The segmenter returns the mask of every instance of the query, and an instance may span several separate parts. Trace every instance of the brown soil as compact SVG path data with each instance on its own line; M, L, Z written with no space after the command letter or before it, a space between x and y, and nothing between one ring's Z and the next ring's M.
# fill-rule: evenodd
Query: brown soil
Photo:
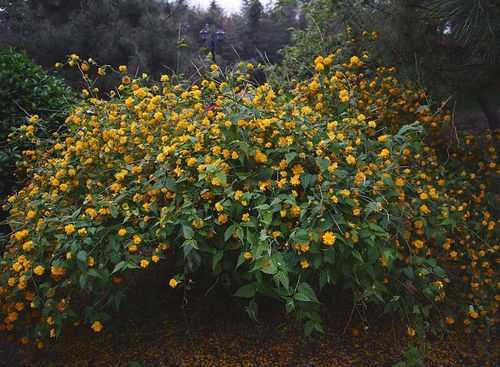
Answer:
M351 319L352 308L347 305L328 306L330 319L326 321L326 334L319 336L305 338L301 325L291 318L283 317L280 309L265 309L257 324L249 321L239 306L231 302L202 310L194 309L182 311L179 307L166 306L147 316L128 321L118 320L119 328L97 334L82 329L48 346L42 351L29 350L24 353L25 366L40 367L64 366L87 367L182 367L239 366L244 367L301 366L305 367L392 366L400 359L407 345L415 340L404 335L406 326L396 324L391 319L381 318L368 325L366 316L356 311ZM497 340L482 335L468 336L458 329L447 336L431 341L431 348L427 354L425 365L431 367L442 367L475 366L488 367L499 366L494 362L500 360L500 345ZM377 315L372 310L368 314L370 320L377 320Z

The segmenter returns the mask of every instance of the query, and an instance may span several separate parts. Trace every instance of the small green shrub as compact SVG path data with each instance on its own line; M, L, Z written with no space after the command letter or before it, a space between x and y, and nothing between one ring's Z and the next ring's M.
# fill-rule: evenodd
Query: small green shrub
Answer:
M24 53L18 52L11 48L0 49L0 178L0 197L11 191L15 184L14 173L17 161L20 157L20 152L30 144L30 140L9 139L9 135L14 129L22 124L27 116L36 115L40 117L38 133L45 134L56 129L63 120L67 109L72 99L72 93L69 87L60 79L50 75L37 65Z

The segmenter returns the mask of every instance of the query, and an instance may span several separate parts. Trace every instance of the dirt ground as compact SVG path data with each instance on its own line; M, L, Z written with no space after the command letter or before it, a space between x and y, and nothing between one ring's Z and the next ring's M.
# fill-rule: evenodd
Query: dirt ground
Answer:
M392 366L400 359L407 345L415 340L405 335L405 327L390 319L379 317L377 311L353 312L351 305L334 303L328 306L325 335L305 337L300 323L282 315L282 309L271 306L262 310L258 324L249 320L239 304L232 302L208 305L204 308L181 308L168 303L149 311L141 308L141 317L129 316L129 320L117 320L115 330L111 326L98 335L86 330L79 330L58 340L41 351L28 349L23 354L23 366L38 367L74 366L79 367L217 367L229 366L242 367L300 366L305 367ZM427 354L425 365L429 367L495 367L500 359L500 345L498 339L485 335L468 336L458 328L446 337L430 341L431 348Z

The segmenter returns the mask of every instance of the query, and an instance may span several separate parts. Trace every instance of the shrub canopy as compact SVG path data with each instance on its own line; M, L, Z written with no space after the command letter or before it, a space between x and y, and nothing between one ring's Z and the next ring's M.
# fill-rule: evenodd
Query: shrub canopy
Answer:
M486 185L463 187L468 180L484 180L497 170L491 136L484 137L489 152L460 171L448 171L452 164L442 159L440 147L426 143L426 136L439 137L451 116L444 110L433 111L426 103L426 93L397 80L392 69L371 64L366 54L343 58L340 52L315 58L313 78L297 83L292 90L275 90L268 84L256 87L245 81L252 64L225 72L214 64L208 77L197 84L171 83L166 75L156 84L146 78L133 79L123 71L122 85L105 100L86 92L87 98L66 120L67 131L47 150L25 154L32 180L9 200L10 222L13 232L1 264L0 298L4 319L1 328L32 339L59 335L64 325L83 321L98 333L105 325L113 308L118 308L125 294L128 276L157 267L167 258L172 276L165 280L172 288L202 286L204 279L229 278L236 296L248 300L247 313L256 318L259 297L273 297L305 322L305 332L321 331L318 294L335 286L351 289L357 302L382 304L388 312L398 313L410 322L409 332L415 334L414 320L429 320L439 308L441 318L452 324L456 317L464 317L468 326L495 321L495 260L498 250L498 225L486 208ZM91 66L74 56L70 61L90 76ZM448 292L472 294L458 302L446 302ZM417 333L424 333L426 322L418 323ZM36 122L27 125L36 131Z

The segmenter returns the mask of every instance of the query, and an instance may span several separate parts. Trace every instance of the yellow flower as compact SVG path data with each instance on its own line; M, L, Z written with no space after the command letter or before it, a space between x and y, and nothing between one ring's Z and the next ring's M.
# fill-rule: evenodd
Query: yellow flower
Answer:
M26 230L22 230L20 231L19 231L14 234L14 238L19 241L27 237L28 235L28 231Z
M388 157L390 155L390 151L386 148L384 148L378 155L380 156L378 157L384 158Z
M12 266L12 270L16 271L14 272L20 272L23 267L19 262L15 262Z
M310 267L310 263L309 262L307 259L303 259L300 261L300 265L302 269L306 269Z
M219 202L218 201L215 205L215 209L219 212L222 212L224 209L223 205Z
M220 214L218 217L218 221L220 224L224 224L228 222L228 216L225 214Z
M303 251L304 253L309 251L310 249L310 247L308 243L300 243L299 245L298 243L298 247L302 253Z
M300 215L301 210L299 206L292 206L294 207L290 208L290 212L291 216L296 218L297 217Z
M244 213L242 216L242 221L244 222L248 222L250 221L250 217L249 213Z
M169 282L169 286L172 288L176 288L177 284L178 286L178 282L175 278L171 278Z
M356 66L357 66L361 65L361 61L360 61L359 57L355 56L352 56L350 59L350 61L351 65Z
M127 234L127 230L124 228L120 228L118 231L118 235L121 237L123 237Z
M140 266L143 268L147 268L149 265L149 261L145 259L142 259L140 262Z
M26 216L27 219L29 220L33 219L36 215L36 212L32 210L28 211L28 212Z
M72 224L67 224L64 228L66 234L69 235L73 234L76 230L74 225Z
M378 137L377 140L381 142L386 142L388 140L389 136L387 135L382 135Z
M234 199L238 201L240 200L243 195L243 192L239 190L238 190L236 191L235 191L234 195Z
M416 240L412 242L414 243L413 244L415 248L419 249L423 248L424 244L425 243L421 240Z
M403 178L399 177L397 178L396 178L395 182L396 186L401 187L403 187L405 184L405 180Z
M354 208L352 211L353 215L355 216L359 216L361 213L361 209L359 208Z
M339 98L342 103L345 103L349 101L349 92L346 90L341 90L339 93Z
M127 71L127 66L123 65L120 65L119 67L119 71L123 73L126 73Z
M158 261L160 260L159 256L155 255L153 255L152 258L151 258L154 263L160 262Z
M32 250L33 246L33 242L32 241L28 241L24 243L23 242L22 249L27 252L28 252Z
M290 182L292 186L296 186L300 185L300 176L298 175L294 175L290 180Z
M43 266L39 265L37 266L33 269L33 271L36 275L41 276L44 274L45 270L45 268Z
M88 208L85 210L85 214L86 214L92 218L93 220L98 215L96 210L93 208Z
M257 150L255 154L255 160L258 164L262 164L266 163L268 159L266 155L259 150Z
M407 335L411 337L414 337L416 334L416 332L414 328L408 327L407 330Z
M243 253L243 256L245 260L251 260L253 257L252 253L248 251L247 251Z
M51 274L55 276L61 276L65 274L66 270L62 267L51 266Z
M351 196L350 195L350 191L346 189L342 189L344 190L340 190L339 192L342 196L347 197Z
M428 207L428 206L424 204L422 205L421 205L419 209L422 214L425 215L430 214L431 212L431 211Z
M422 192L419 197L420 197L421 200L427 200L429 197L427 193L423 192Z
M336 241L336 237L333 232L329 231L328 231L323 234L322 239L323 244L327 245L325 246L330 246L334 245Z
M96 333L98 333L102 331L104 327L100 321L94 321L91 326L91 329Z
M352 155L348 155L346 158L346 162L350 165L355 165L356 163L356 158Z
M132 239L132 241L135 245L139 245L142 241L141 237L138 235L134 235Z

